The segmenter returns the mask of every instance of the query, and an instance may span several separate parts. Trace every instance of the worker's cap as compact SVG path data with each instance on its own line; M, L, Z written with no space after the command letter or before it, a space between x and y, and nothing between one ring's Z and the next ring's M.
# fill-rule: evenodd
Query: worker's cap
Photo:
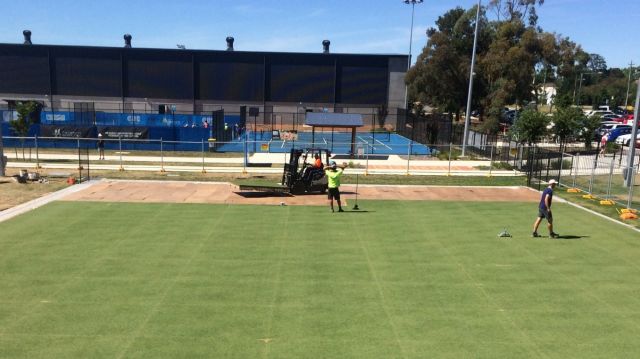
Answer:
M553 184L557 184L558 182L554 179L552 179L548 181L549 185Z
M98 137L102 137L102 134L100 133L99 132Z
M338 166L336 165L338 164L334 161L330 161L330 165L334 167Z

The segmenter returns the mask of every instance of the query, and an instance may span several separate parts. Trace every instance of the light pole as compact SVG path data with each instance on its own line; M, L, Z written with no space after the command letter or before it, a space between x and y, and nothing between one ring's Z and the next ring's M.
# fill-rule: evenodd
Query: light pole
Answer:
M464 157L467 143L468 129L470 121L471 104L472 96L473 83L473 79L475 75L474 70L476 53L477 41L479 24L479 20L481 5L481 0L478 0L476 16L473 47L469 78L468 94L466 110L465 117L465 124L463 137L462 152L462 156Z
M628 158L627 175L625 179L625 187L631 187L633 183L634 171L634 166L635 152L636 148L635 144L638 134L638 125L640 121L638 120L640 105L640 80L638 84L635 102L634 117L632 129L631 133L630 152ZM629 193L628 204L628 208L631 208L632 196L633 192L630 188Z
M411 24L410 33L409 54L407 72L409 71L411 65L412 53L412 39L414 19L415 7L416 3L417 4L423 3L424 0L402 0L406 4L412 4ZM407 112L409 110L408 101L408 85L405 85L405 97L404 101Z
M576 100L576 106L580 106L581 102L580 100L581 94L581 87L583 79L583 75L600 74L602 73L600 72L581 72L580 75L579 85L578 88L578 92Z
M628 79L627 88L625 100L625 111L627 110L628 102L630 87L631 79L632 75L634 76L640 72L636 71L634 71L633 62L630 62L629 72Z

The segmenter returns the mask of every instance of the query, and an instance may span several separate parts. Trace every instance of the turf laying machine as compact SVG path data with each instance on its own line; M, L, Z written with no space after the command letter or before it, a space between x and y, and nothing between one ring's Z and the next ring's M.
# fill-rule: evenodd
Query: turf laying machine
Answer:
M311 193L325 193L327 190L327 179L322 166L329 164L331 153L328 149L311 148L299 149L291 149L288 163L284 164L282 179L280 184L239 184L240 191L255 191L277 193L284 193L296 195ZM316 154L320 159L323 165L319 168L314 166Z

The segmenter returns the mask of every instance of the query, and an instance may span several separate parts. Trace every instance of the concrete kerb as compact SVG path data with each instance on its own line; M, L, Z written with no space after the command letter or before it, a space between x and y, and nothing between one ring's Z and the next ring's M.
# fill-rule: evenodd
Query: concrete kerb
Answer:
M94 185L100 181L90 181L68 187L44 196L19 205L0 212L0 223L19 215L27 212L45 205L51 202L62 198L70 194L81 191Z
M254 153L249 158L249 163L261 163L284 164L288 154L282 153ZM369 163L377 165L392 165L406 167L407 160L397 155L388 155L385 159L375 158L370 158ZM168 157L164 156L162 160L166 163L183 163L188 166L189 163L198 164L202 163L203 158L199 156L185 157ZM204 163L239 164L243 164L243 159L240 155L239 157L204 157ZM54 154L40 154L42 162L53 159L63 159L72 161L77 159L77 155L60 153ZM123 157L128 162L161 162L160 156L132 156L128 155ZM444 166L449 161L429 160L414 160L410 161L413 166L422 166L426 167L435 166ZM488 165L491 161L488 160L484 161L452 161L456 166L475 167ZM340 162L350 162L356 165L365 166L367 161L366 157L365 159L350 159L340 160ZM94 155L90 155L89 158L93 165L98 165L102 162ZM8 158L14 162L18 162L20 158L10 153ZM119 156L107 156L107 161L118 161Z
M204 166L205 171L209 173L242 173L247 172L255 174L282 174L282 169L278 167L249 167L245 169L242 167L210 167ZM443 176L447 175L470 176L489 176L488 170L451 170L435 169L411 169L410 175L430 175ZM347 173L356 174L363 174L366 172L369 174L392 175L399 175L406 174L406 169L396 168L373 168L371 166L367 172L365 168L349 168ZM203 167L201 166L163 166L165 172L201 172ZM161 171L159 165L123 165L124 170L138 171L155 172ZM40 167L44 169L60 169L71 170L75 169L78 165L72 164L41 163ZM501 170L495 170L491 172L491 177L508 176L520 176L524 174L515 171ZM121 167L116 164L95 164L91 166L91 170L117 170ZM33 163L12 162L8 164L10 168L35 168L37 164Z

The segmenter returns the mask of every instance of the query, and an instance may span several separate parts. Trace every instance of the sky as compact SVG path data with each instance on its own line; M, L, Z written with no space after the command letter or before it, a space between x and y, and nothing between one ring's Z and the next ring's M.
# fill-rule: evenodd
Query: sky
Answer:
M73 1L69 0L32 0L26 1L0 0L0 43L23 43L22 30L31 29L33 44L108 46L123 46L123 34L132 33L134 47L157 48L175 48L179 43L190 49L226 50L225 37L234 36L236 50L288 52L321 52L323 39L331 40L331 52L344 53L408 54L411 25L411 6L399 0L171 0L138 1L134 0ZM627 67L630 61L640 64L640 0L547 0L538 10L540 26L546 31L559 33L582 45L585 52L602 54L610 67ZM438 16L457 6L470 9L478 0L426 0L421 4L415 5L412 50L414 60L427 42L425 30L433 26ZM481 0L485 5L490 0Z

